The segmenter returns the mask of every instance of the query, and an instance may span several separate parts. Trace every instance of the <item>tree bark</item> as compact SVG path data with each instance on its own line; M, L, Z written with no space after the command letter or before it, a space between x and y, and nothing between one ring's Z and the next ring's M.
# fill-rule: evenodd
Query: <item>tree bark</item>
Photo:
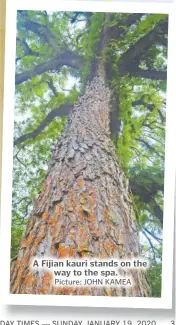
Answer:
M110 119L111 93L105 82L104 76L97 74L87 87L84 95L79 100L78 104L74 106L61 138L58 142L53 153L47 177L44 183L31 217L24 237L20 244L18 258L12 263L11 274L11 293L18 294L94 295L125 296L131 297L136 296L144 297L150 295L150 289L144 272L133 270L128 271L134 282L134 286L126 289L119 287L90 287L53 287L51 273L47 272L31 271L30 266L31 260L35 257L66 258L66 257L78 259L82 257L103 259L111 257L119 259L126 258L134 258L141 254L137 228L134 218L134 214L126 180L118 162L110 136Z

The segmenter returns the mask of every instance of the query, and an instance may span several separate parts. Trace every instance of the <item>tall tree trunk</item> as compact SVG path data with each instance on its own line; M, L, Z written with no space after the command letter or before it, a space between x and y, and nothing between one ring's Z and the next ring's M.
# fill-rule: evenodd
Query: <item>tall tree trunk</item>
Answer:
M135 257L140 255L140 245L136 226L133 220L134 214L126 180L117 160L110 136L109 122L111 94L102 74L98 74L87 87L84 96L80 98L78 103L72 112L63 133L54 150L48 174L38 199L24 237L21 242L18 257L12 264L11 273L11 292L18 294L62 294L87 295L134 296L148 296L150 291L145 275L142 271L130 270L129 273L132 277L135 285L129 289L119 288L97 287L92 288L78 287L67 288L52 286L50 273L44 271L31 273L30 264L33 257L74 258L87 257L103 258L113 257L118 259Z

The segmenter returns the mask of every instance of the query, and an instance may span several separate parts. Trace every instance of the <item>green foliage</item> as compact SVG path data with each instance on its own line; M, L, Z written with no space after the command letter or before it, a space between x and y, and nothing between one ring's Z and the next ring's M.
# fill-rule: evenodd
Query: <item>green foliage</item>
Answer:
M20 239L21 239L24 234L25 226L25 224L21 226L12 225L11 230L11 258L14 258L16 256L19 246Z
M152 291L152 297L161 297L161 292L162 274L162 264L160 263L156 264L153 264L149 270L147 275L151 285Z
M98 51L98 47L99 41L100 43L102 29L104 25L104 13L95 13L95 14L91 16L91 24L89 29L81 38L80 44L79 45L83 51L83 53L86 59L86 63L82 71L82 75L81 75L83 82L86 82L86 78L88 74L89 75L91 67L92 62L93 62L98 54L97 51Z

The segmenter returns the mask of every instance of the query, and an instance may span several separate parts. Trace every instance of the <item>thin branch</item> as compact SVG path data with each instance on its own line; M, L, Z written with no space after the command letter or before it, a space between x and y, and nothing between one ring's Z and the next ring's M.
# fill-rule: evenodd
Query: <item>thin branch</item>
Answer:
M17 226L19 226L23 225L25 220L28 216L29 211L29 207L32 202L31 200L30 203L29 201L25 208L25 213L23 217L20 222L21 223L18 223L13 220L12 221L13 224Z
M28 166L24 164L18 156L16 156L16 158L20 164L21 164L26 168Z
M160 116L161 122L164 123L165 122L165 118L160 110L158 108L158 112Z
M157 250L154 246L151 240L148 236L144 230L142 230L142 232L146 238L149 243L150 246L153 252L154 258L155 259L156 259L155 250Z
M148 124L147 125L151 125L155 123L156 124L162 125L164 124L157 121L159 120L154 120ZM147 124L143 124L143 126L147 126L145 125ZM163 126L162 131L164 128ZM155 126L154 127L155 129Z
M66 12L64 12L64 14L67 18L72 19L72 15L70 15Z
M155 153L155 154L161 158L165 158L163 156L159 154L157 150L146 141L142 139L138 138L135 139L135 140L144 144L150 151Z
M143 126L150 128L152 130L158 129L162 131L166 129L163 127L163 128L158 126L158 125L153 126L155 127L151 127L151 125L152 123L148 124L144 124Z
M59 86L61 90L69 92L71 89L67 89L62 87L59 82Z
M144 129L143 133L146 137L152 139L157 142L161 144L162 145L164 145L164 143L162 143L159 139L155 138L151 135L151 132L149 132L145 130ZM155 135L157 136L156 133Z
M162 239L158 237L152 232L151 232L145 228L144 227L145 232L146 232L157 241L161 244L162 243Z
M165 126L161 127L157 125L156 124L158 124L162 125L162 124L155 120L151 122L147 124L148 123L144 123L143 126L149 128L153 130L155 129L159 129L163 131L164 129L165 131L165 127L163 127ZM153 124L155 123L155 125L154 127L150 126Z
M14 160L16 157L20 152L23 147L23 145L16 153L13 157Z
M53 83L52 79L51 79L47 82L49 87L53 93L56 98L58 95L58 93Z
M22 198L17 202L14 203L14 205L18 205L19 204L23 201L26 200L26 199L31 201L32 200L28 197L24 197Z
M20 164L22 164L26 169L27 166L20 160L22 159L18 157L18 155L20 152L22 148L22 146L14 156L13 159L15 159L16 158Z
M137 153L138 151L139 155L141 155L146 158L151 162L153 163L153 159L152 161L149 157L142 153L136 148L132 146L130 148L132 149L133 147L136 151Z
M138 162L140 162L140 158L141 154L139 154L139 150L138 152L136 148L131 146L130 149L132 149L135 153L135 155L137 155Z
M27 140L31 139L35 139L56 116L60 116L59 117L63 116L67 116L71 110L73 106L72 104L64 104L61 106L51 111L46 117L39 125L35 130L31 132L21 136L14 141L14 145L18 145Z
M40 53L38 52L36 52L30 49L30 48L26 41L21 39L20 39L18 36L16 40L23 46L23 47L25 51L25 53L26 55L35 56L39 57ZM18 60L23 58L21 57L19 58L18 59Z

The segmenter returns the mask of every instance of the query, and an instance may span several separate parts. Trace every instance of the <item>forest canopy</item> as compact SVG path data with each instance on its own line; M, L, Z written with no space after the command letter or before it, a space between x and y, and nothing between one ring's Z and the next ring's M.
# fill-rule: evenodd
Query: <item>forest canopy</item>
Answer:
M11 254L12 260L16 256L20 241L25 231L27 222L46 175L52 152L58 139L61 135L69 113L80 96L84 94L85 87L93 78L97 58L101 59L106 68L107 83L114 95L111 112L111 138L116 151L117 158L128 180L133 206L140 231L140 235L143 252L151 261L149 275L153 290L153 297L161 295L162 236L163 212L165 135L166 101L167 58L168 15L161 14L117 13L68 12L24 11L19 10L17 14L16 61L16 79L14 138L13 193L12 216L12 231ZM103 33L106 29L106 43L101 53Z

